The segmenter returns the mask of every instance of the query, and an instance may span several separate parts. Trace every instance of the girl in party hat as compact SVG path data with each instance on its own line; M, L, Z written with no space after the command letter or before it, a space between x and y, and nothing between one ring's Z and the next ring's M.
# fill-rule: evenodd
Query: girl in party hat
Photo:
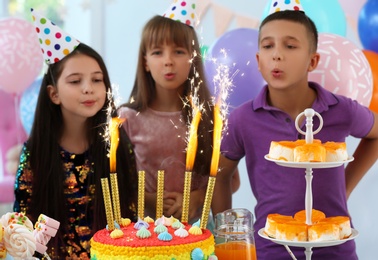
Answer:
M157 182L157 170L164 170L164 215L181 219L183 198L184 178L186 168L185 161L187 143L186 139L188 128L188 122L192 121L192 116L193 103L202 104L202 114L198 129L198 146L195 156L192 181L189 212L189 222L194 222L200 218L209 174L212 149L212 124L213 110L211 96L206 83L199 43L194 27L198 21L195 12L195 1L174 1L164 14L152 17L144 26L141 39L135 83L130 96L130 103L123 105L119 110L119 115L127 119L123 125L131 140L134 145L136 155L137 169L146 171L146 215L155 217ZM239 186L237 180L235 186Z
M31 133L23 148L16 180L14 211L25 212L34 223L41 213L48 215L61 223L58 233L48 244L50 256L55 259L73 258L88 259L90 250L89 240L94 232L107 226L100 179L109 175L108 148L104 139L108 117L116 115L112 96L110 79L104 62L100 55L90 47L67 34L53 23L32 10L32 14L44 58L48 66L42 82ZM122 216L134 218L133 206L136 190L133 185L135 173L133 153L126 135L124 131L120 131L120 144L117 153L122 159L117 161L118 180L121 203Z

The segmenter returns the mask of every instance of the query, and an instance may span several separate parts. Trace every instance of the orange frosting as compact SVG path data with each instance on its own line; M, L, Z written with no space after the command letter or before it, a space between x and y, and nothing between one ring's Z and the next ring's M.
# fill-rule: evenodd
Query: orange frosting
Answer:
M318 139L314 139L311 144L307 144L306 140L301 139L294 141L272 141L270 147L268 156L273 159L286 161L303 162L324 162L343 161L348 158L345 142L329 142L323 143Z
M294 148L294 161L299 162L324 162L326 158L326 149L321 144L317 143L312 143L310 144L305 144L298 146Z
M308 231L309 241L336 240L338 240L340 236L339 234L339 230L338 226L332 223L323 222L319 222L319 223L309 226Z
M275 238L278 224L283 223L289 222L294 220L292 216L287 216L275 213L273 214L269 214L267 217L265 228L265 233L269 236Z
M311 221L312 223L316 223L321 220L327 217L326 216L324 213L324 212L314 209L312 209L311 217ZM303 223L306 223L306 211L304 210L298 211L300 212L295 213L294 218L296 220Z
M280 223L277 225L276 238L279 239L293 241L307 241L308 239L308 226L304 223L302 223L294 220L284 223Z
M345 151L346 147L346 143L344 142L327 142L322 145L326 148L327 151L334 151L334 152L339 149L344 149Z
M274 213L267 216L264 232L270 237L282 240L295 241L316 241L335 240L347 238L351 235L350 219L346 216L327 217L321 210L312 209L312 225L306 225L306 210L301 210L294 214L294 217Z

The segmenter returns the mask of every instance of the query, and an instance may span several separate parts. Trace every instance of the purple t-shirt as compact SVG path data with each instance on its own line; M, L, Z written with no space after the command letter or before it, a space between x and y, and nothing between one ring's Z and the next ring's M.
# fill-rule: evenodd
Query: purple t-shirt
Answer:
M264 227L267 215L271 213L277 213L287 215L293 215L298 211L305 209L305 192L306 188L305 169L291 168L279 166L272 162L265 160L264 156L268 154L271 141L291 140L304 139L303 135L299 134L295 127L295 120L292 120L288 114L267 104L267 87L265 87L254 100L244 103L230 114L228 121L228 134L224 135L221 148L222 154L232 160L239 160L245 157L248 174L252 191L257 201L255 212L256 219L255 226L255 237L258 259L262 260L283 259L291 259L284 246L276 244L257 235L258 230ZM322 116L324 124L322 130L313 137L324 142L329 141L344 142L349 135L359 138L364 137L371 129L374 121L373 115L369 109L348 98L331 93L315 83L310 83L310 87L314 88L317 92L317 97L312 108ZM344 166L334 168L322 169L313 169L312 191L313 197L313 208L323 211L327 217L334 216L349 216L346 199ZM349 241L341 245L321 248L313 248L313 259L329 259L336 260L357 259L354 241ZM298 259L305 259L304 248L296 247L290 247ZM313 120L313 130L317 129L319 125L319 119L315 116ZM300 129L306 132L305 119Z

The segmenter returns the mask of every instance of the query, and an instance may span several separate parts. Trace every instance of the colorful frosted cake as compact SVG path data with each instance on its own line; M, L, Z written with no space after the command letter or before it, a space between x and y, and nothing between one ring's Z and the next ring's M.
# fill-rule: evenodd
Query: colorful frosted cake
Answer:
M127 219L123 219L121 226L115 229L111 232L106 229L101 230L95 233L91 240L91 259L101 260L102 259L131 259L135 260L150 259L165 259L186 260L191 259L195 260L212 259L217 259L214 253L214 237L210 231L201 229L197 223L190 225L185 225L176 219L163 217L154 222L149 217L143 221L139 221L136 223L132 223Z

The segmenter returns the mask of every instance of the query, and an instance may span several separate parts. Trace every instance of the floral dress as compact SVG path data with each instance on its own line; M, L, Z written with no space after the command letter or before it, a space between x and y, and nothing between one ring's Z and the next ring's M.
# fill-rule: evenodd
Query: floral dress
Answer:
M66 200L66 207L68 210L68 225L65 229L69 231L64 236L65 246L62 246L59 251L59 256L52 255L51 248L48 252L51 258L56 259L89 259L91 232L91 225L93 221L93 216L87 216L87 207L93 208L94 189L94 184L88 184L88 176L93 174L93 163L89 161L88 153L78 154L73 154L66 151L61 148L60 152L65 173L64 192ZM15 187L15 197L14 212L20 212L27 213L32 191L32 182L33 174L30 168L29 158L30 154L25 145L24 145L20 159L20 165L17 173Z

